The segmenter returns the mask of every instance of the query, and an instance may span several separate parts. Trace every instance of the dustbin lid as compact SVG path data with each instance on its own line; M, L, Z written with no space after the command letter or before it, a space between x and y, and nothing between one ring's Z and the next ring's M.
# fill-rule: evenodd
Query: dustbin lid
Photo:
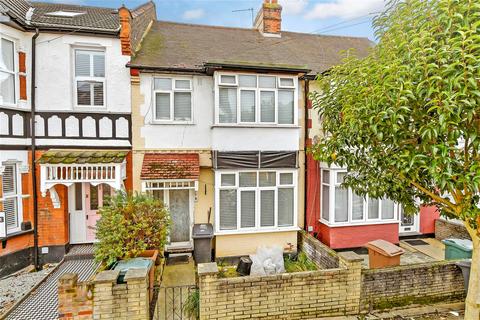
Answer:
M195 238L199 239L200 238L212 238L213 236L213 225L208 223L209 224L194 224L193 228L192 237Z
M378 239L380 240L375 240L370 242L366 244L366 247L387 256L395 256L403 254L405 250L394 244L384 240Z
M151 259L138 257L139 258L134 258L127 260L122 260L118 262L114 268L114 270L120 270L120 274L125 274L129 269L138 268L145 268L149 270L151 266L153 261Z
M472 251L473 249L473 244L471 240L465 239L456 239L451 238L441 241L445 244L451 245L463 250Z

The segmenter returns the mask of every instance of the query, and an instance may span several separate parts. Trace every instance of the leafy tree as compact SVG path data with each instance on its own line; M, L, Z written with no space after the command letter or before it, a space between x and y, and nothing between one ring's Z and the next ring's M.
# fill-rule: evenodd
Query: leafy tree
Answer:
M147 249L154 249L163 250L168 233L170 222L170 216L168 211L162 202L152 197L145 194L128 194L123 192L119 192L109 200L107 204L98 211L101 217L96 226L96 234L98 242L95 246L95 260L109 266L120 259L127 259L137 256Z
M388 2L385 12L375 18L374 27L379 43L373 46L368 56L358 59L352 51L346 53L344 63L330 70L328 74L318 77L320 91L311 95L322 119L322 139L311 149L318 160L349 167L344 184L360 194L369 194L374 197L388 197L402 204L408 214L418 210L418 198L422 204L437 206L443 216L463 220L474 245L469 291L466 303L466 319L479 319L480 313L480 211L479 206L480 164L480 2L476 0L405 0Z

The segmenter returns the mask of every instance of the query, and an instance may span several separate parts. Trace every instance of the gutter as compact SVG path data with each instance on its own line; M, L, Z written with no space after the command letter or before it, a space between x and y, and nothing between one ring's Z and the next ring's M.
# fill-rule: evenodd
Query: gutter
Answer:
M36 153L35 138L36 134L35 129L35 97L36 85L35 81L36 61L36 40L40 34L38 28L37 28L32 38L32 47L31 52L32 56L31 73L31 143L32 145L31 150L32 172L33 207L34 225L34 264L36 271L40 270L39 256L38 251L38 215L37 192L36 162L36 158L35 151Z

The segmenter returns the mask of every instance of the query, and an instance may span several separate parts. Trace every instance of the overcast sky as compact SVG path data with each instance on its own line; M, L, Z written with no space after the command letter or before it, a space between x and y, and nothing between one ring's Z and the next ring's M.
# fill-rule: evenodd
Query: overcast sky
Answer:
M338 35L367 37L374 40L371 22L373 15L383 9L384 4L383 0L279 0L283 7L282 18L282 29L290 31ZM188 23L244 27L251 27L251 11L232 12L232 11L253 8L255 16L263 0L155 0L158 20L164 20ZM124 4L130 8L136 7L147 0L43 0L43 1L108 7L117 8Z

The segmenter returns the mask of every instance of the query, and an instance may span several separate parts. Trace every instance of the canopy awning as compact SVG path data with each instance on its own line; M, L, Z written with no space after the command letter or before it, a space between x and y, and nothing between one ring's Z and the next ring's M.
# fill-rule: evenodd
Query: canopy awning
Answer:
M126 177L126 157L129 151L92 151L50 150L42 155L37 161L40 165L40 190L44 198L48 190L50 190L50 195L55 205L59 206L58 196L53 188L57 184L68 186L78 182L87 182L93 185L106 184L117 190L123 189L123 181Z
M199 157L198 153L146 153L144 156L141 174L141 180L198 180L200 172Z

